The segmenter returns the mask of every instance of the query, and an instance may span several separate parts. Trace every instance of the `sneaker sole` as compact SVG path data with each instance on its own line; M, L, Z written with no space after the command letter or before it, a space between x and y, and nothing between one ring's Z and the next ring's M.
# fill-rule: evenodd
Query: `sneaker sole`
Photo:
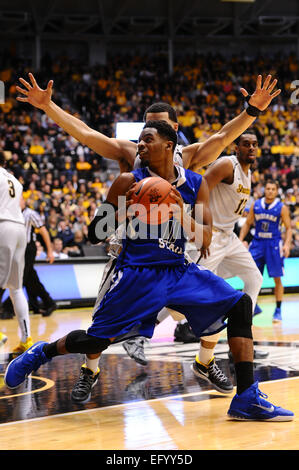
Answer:
M232 420L245 421L261 421L265 422L269 421L274 422L285 422L292 421L294 418L294 416L278 416L271 418L260 419L258 418L250 418L243 416L235 414L231 414L227 413L228 418Z
M123 347L129 356L129 357L133 359L139 364L144 366L148 364L148 361L146 360L139 359L139 358L134 356L134 355L129 352L124 342Z
M73 402L77 403L84 404L90 401L91 395L91 391L88 396L85 400L79 400L73 397L71 393L71 398ZM97 384L98 380L98 377L92 386L91 389Z
M226 390L222 389L216 385L211 382L209 378L204 375L200 374L194 367L194 364L192 364L191 367L191 369L193 372L197 377L202 379L209 383L214 389L221 393L226 394L230 394L233 392L233 388L230 390Z

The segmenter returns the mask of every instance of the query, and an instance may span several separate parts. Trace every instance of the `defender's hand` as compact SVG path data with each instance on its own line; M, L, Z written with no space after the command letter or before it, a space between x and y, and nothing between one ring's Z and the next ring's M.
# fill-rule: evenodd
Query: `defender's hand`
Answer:
M277 79L274 79L271 83L272 76L268 75L264 82L264 84L262 87L262 76L258 75L256 83L256 88L249 101L249 104L256 107L263 112L266 108L270 105L271 101L275 98L281 93L281 89L276 90L273 94L272 92L275 87L277 83ZM242 87L240 90L244 97L248 96L249 93Z
M28 73L31 83L31 84L22 78L19 79L22 84L24 85L25 89L19 86L16 86L17 91L25 96L21 97L17 96L16 100L23 102L27 102L36 107L43 110L48 106L51 100L53 83L53 79L49 81L46 89L41 89L38 85L32 73Z

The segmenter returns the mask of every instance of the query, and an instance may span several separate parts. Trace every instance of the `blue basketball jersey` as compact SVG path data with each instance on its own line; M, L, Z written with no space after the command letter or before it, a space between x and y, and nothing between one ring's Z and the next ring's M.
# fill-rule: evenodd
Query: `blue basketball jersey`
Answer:
M141 225L144 226L142 232L146 231L146 236L141 238L138 236L134 238L134 227L128 226L123 243L123 248L121 253L118 258L116 269L126 266L182 265L186 262L184 257L186 239L182 228L179 222L172 218L168 221L158 226L146 225L138 221L138 226L139 234ZM189 170L186 170L181 167L177 166L178 179L172 184L180 193L185 203L191 211L196 202L197 196L202 180L202 176ZM132 171L136 182L151 176L158 176L146 168L142 168Z
M280 227L281 211L284 204L277 198L269 205L265 203L265 197L257 200L254 204L255 230L254 238L258 240L271 239L281 239L281 234Z

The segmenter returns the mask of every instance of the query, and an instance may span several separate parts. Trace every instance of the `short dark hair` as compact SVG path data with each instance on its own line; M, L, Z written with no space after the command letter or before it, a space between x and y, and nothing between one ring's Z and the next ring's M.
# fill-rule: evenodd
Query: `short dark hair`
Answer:
M177 144L177 135L174 129L166 122L162 120L159 120L155 121L150 121L146 122L143 128L143 129L148 128L156 128L159 135L172 141L174 145L173 146L173 150Z
M162 102L158 102L153 104L146 109L143 118L144 123L146 121L146 117L148 113L156 113L167 112L170 120L177 123L178 122L177 118L177 114L175 110L172 106L167 103Z
M4 166L6 161L5 156L3 151L0 151L0 166Z
M248 130L244 132L235 140L235 144L238 145L239 145L242 138L243 137L246 135L252 135L256 137L257 137L256 133L252 130Z
M272 184L276 186L278 190L279 188L279 183L278 181L271 178L270 178L266 180L265 185L266 186L268 184Z

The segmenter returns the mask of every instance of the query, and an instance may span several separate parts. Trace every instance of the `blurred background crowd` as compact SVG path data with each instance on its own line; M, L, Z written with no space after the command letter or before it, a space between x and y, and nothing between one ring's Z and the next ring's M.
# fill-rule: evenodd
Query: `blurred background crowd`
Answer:
M278 180L280 185L280 197L289 208L292 220L293 236L291 256L299 256L299 191L298 187L299 171L298 165L299 143L299 107L292 84L299 77L299 63L295 56L263 58L234 57L227 59L219 55L195 56L186 56L175 64L173 76L169 77L167 63L159 57L128 56L124 55L111 57L105 66L88 67L62 56L53 58L46 54L42 59L41 70L35 76L41 87L45 88L50 79L54 80L53 100L60 106L81 119L91 127L109 136L115 136L115 123L121 121L140 122L147 107L154 102L165 101L175 107L180 125L179 140L184 144L205 140L243 110L244 104L240 90L241 85L250 93L254 91L257 75L270 73L278 79L282 93L256 121L252 127L257 134L259 142L258 158L252 172L253 191L249 206L255 198L263 196L264 185L267 178ZM105 199L110 186L118 173L118 165L96 154L65 133L42 112L29 105L16 101L18 77L26 77L31 70L24 59L12 58L4 54L0 59L0 78L5 84L5 104L0 105L0 149L4 151L7 159L7 168L24 184L24 197L29 207L40 213L52 239L56 257L86 256L87 228L97 206ZM37 259L42 259L46 256L39 240ZM234 154L233 143L222 155Z

